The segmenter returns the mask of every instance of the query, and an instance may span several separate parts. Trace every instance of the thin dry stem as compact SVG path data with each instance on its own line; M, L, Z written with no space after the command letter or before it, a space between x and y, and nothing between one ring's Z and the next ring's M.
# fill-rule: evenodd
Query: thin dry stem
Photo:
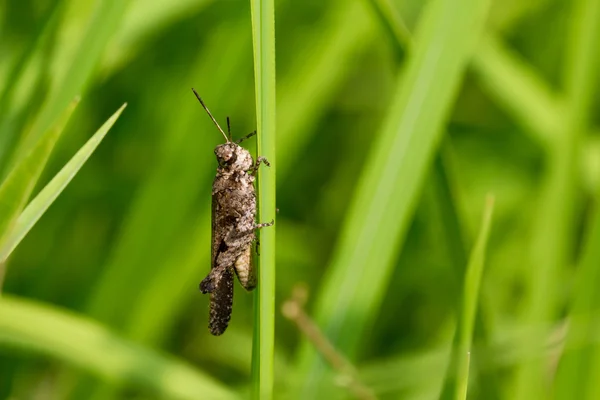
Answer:
M338 382L349 389L357 399L366 400L375 400L376 397L370 388L367 387L358 380L356 368L338 351L304 310L303 307L306 302L308 295L308 291L304 285L296 285L293 291L291 298L282 305L282 312L284 316L294 322L298 328L313 344L331 366L335 370L340 374L340 378Z

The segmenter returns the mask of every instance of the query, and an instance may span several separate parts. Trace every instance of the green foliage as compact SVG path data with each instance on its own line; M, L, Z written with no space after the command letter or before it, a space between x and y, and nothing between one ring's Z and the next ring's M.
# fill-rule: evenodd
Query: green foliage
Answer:
M188 365L148 350L137 344L124 340L93 321L62 311L58 311L49 306L37 304L10 296L4 296L0 305L0 322L1 340L5 344L60 358L91 371L103 380L115 384L124 382L142 385L156 393L173 399L195 399L200 391L209 398L222 399L237 399L236 395L211 379ZM36 326L43 326L45 330L40 330Z
M43 135L12 168L0 186L0 246L4 247L7 240L7 236L15 230L14 224L25 207L34 187L46 164L55 145L63 131L79 100L75 100L62 114L56 124ZM0 263L4 263L10 252L6 251L0 258Z
M11 0L3 3L0 70L0 194L0 282L0 398L103 399L148 398L292 398L347 398L351 393L297 326L280 317L279 308L297 283L305 282L310 291L305 310L334 347L355 365L360 381L381 398L457 398L492 399L597 399L600 352L595 335L600 302L595 293L600 278L600 177L593 161L600 159L597 123L600 1L376 0L310 2L210 0L100 2ZM196 287L209 270L211 182L216 165L212 151L222 139L195 100L190 88L195 87L220 122L230 115L234 138L258 128L257 152L273 164L259 172L260 223L277 217L275 228L261 231L260 284L255 296L236 287L233 317L226 335L212 338L207 331L208 300ZM66 126L69 102L78 94L82 100ZM495 195L493 227L490 208L481 209L488 192Z
M52 179L16 218L14 224L0 243L0 263L3 263L55 200L91 155L116 121L126 105L125 104L114 114L109 118L67 164ZM60 126L54 129L54 136L45 135L34 147L30 155L24 158L22 162L12 170L5 182L6 186L11 183L21 183L22 187L28 186L30 190L42 169L43 165L37 165L31 169L37 169L37 173L27 176L20 176L21 171L25 170L27 162L40 161L45 161L53 145L46 142L55 140L58 132L62 132L64 121L60 121ZM28 194L21 192L19 197L8 193L3 193L0 189L0 195L5 194L6 197L0 196L8 199L16 197L25 198ZM75 103L66 110L64 119L68 118L73 110ZM38 154L40 148L46 151L43 155ZM13 204L18 203L14 200Z

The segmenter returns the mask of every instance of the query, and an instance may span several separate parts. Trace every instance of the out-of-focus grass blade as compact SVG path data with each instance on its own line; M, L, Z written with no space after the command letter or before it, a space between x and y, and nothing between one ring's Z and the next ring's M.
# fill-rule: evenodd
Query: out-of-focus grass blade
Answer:
M35 106L34 96L39 96L40 92L44 92L40 81L45 73L39 71L47 67L43 54L48 47L48 42L56 28L63 2L56 1L52 4L45 14L44 20L33 28L36 32L22 52L12 63L6 75L0 78L4 84L0 91L0 114L2 118L0 122L0 179L4 176L11 153L20 133L27 130L21 127L28 113L31 115ZM31 81L31 70L38 70L35 84Z
M200 398L221 399L236 399L236 395L210 378L181 362L156 353L133 342L127 341L114 334L98 323L80 316L57 309L50 306L10 296L3 296L0 300L0 346L22 347L26 351L33 351L49 355L82 368L111 383L144 385L155 394L175 399L196 399Z
M107 49L106 56L102 62L104 68L108 70L114 70L133 58L144 48L143 43L148 37L170 26L177 24L177 21L200 12L215 0L182 0L175 2L166 2L159 0L136 0L130 2L118 31L115 33L115 37Z
M570 332L572 337L583 337L586 347L581 351L575 353L574 361L580 363L577 365L569 364L569 360L565 359L565 367L563 371L571 380L566 380L564 387L558 387L556 399L568 399L573 390L575 384L580 384L583 388L581 399L592 400L600 397L600 386L597 379L600 372L600 349L598 345L598 325L594 320L598 315L600 308L600 299L597 294L597 289L600 282L600 227L600 193L596 198L596 216L591 225L586 247L580 266L580 283L578 295L575 302L572 317L578 319L582 319L584 325L582 329ZM595 343L591 350L587 346L591 343ZM566 369L572 366L576 367L572 370Z
M352 71L354 64L353 59L372 42L375 30L373 22L364 5L355 1L332 1L323 3L330 7L326 21L320 29L312 29L313 34L301 42L302 48L297 51L297 57L305 62L295 64L288 73L278 77L278 110L277 117L279 166L278 164L278 176L285 177L289 170L298 165L298 159L306 145L310 140L310 135L316 134L315 125L327 110L327 106L339 85Z
M494 198L490 195L486 201L481 227L474 247L472 251L467 269L464 283L463 304L457 335L458 335L458 351L454 354L458 365L457 383L455 394L455 400L466 400L467 395L469 371L470 357L477 307L479 299L479 291L483 269L485 262L486 249L489 237L491 225L494 203Z
M19 152L28 147L30 140L37 140L41 131L46 129L49 124L76 93L82 93L90 77L94 71L107 43L115 30L119 26L129 2L125 1L110 2L98 2L87 26L86 31L78 45L78 49L72 61L62 64L67 70L61 72L61 82L55 82L53 88L36 121L30 138L26 138L20 147Z
M459 1L437 0L428 4L415 39L416 44L398 84L397 93L390 109L387 122L377 138L360 179L330 267L316 299L316 319L330 340L345 354L353 358L360 340L375 315L387 286L387 280L392 272L393 262L399 252L419 194L441 136L443 127L475 44L481 32L488 0L463 0ZM304 386L301 397L312 398L316 395L318 381L323 378L324 365L310 345L306 342L302 345L298 365Z
M437 205L435 211L440 213L432 218L441 221L439 229L443 232L442 237L446 237L449 260L453 263L456 279L456 288L462 287L459 281L465 273L467 265L467 253L465 249L460 219L453 194L451 178L448 172L450 153L448 144L446 145L435 160L429 193L433 196ZM368 0L382 24L384 25L399 58L407 48L413 47L413 41L407 29L402 23L400 18L385 0ZM497 385L493 376L484 374L479 376L482 388L487 392L483 395L491 396ZM446 379L446 386L441 398L452 396L456 385L454 379ZM485 327L480 322L474 329L483 337L487 336ZM459 337L454 337L456 342Z
M600 0L578 0L570 3L571 7L570 25L565 46L565 111L565 117L550 148L546 162L547 168L532 235L531 262L524 288L529 294L529 300L524 307L523 322L529 325L546 325L556 318L560 308L559 295L562 291L562 277L576 248L577 216L579 211L580 155L581 145L589 128L593 101L595 97L598 79L598 67L600 63L600 50L597 43L600 32ZM522 364L515 375L514 399L521 400L548 398L550 394L544 382L547 374L548 357L540 357L534 361ZM524 350L533 347L536 343L525 337L519 347Z
M571 312L569 314L571 325L567 334L565 352L560 362L555 383L555 399L579 398L584 399L596 399L600 394L597 378L600 367L600 352L597 345L598 325L596 320L600 306L600 300L596 294L600 276L600 192L596 191L595 202L595 217L589 220L587 237L580 260ZM568 45L569 62L566 69L567 75L567 96L570 108L568 124L563 134L574 142L573 146L579 146L578 137L589 128L591 110L597 87L600 58L597 41L600 36L600 0L575 1L572 17L571 35ZM583 340L584 346L577 347L571 344ZM575 180L567 175L563 179ZM572 326L576 320L577 327Z
M398 56L402 55L412 44L412 40L411 35L403 20L399 16L390 0L367 0L376 14L381 24L385 29Z
M0 246L0 262L3 262L11 253L68 184L91 155L118 118L127 104L123 104L94 134L88 141L62 169L54 177L26 207L17 219L13 229L8 234L2 242ZM68 115L72 112L73 104L70 108Z
M480 41L472 61L474 67L484 87L495 100L543 146L547 146L557 135L557 129L563 122L564 114L561 101L558 95L554 93L536 72L515 54L503 45L501 39L491 33L487 33ZM387 5L385 0L367 0L372 6L391 39L394 46L398 52L412 45L410 35L392 9Z
M66 109L54 125L44 133L26 155L13 167L0 187L0 248L4 248L9 236L14 233L13 226L27 202L50 156L54 147L79 101L77 98ZM9 254L2 252L0 256L0 263L4 262Z
M558 134L557 129L563 125L564 113L560 99L548 86L534 70L502 44L501 39L489 34L483 38L473 59L473 64L483 86L492 98L496 100L501 107L505 108L516 121L521 124L532 137L544 147L548 147Z
M600 282L600 222L600 191L596 197L595 215L590 221L576 280L572 308L569 314L570 325L565 342L565 350L560 362L555 383L554 382L556 399L597 399L600 395L600 388L597 382L597 375L600 370L600 354L597 343L597 325L594 321L600 310L600 299L597 294L597 289Z

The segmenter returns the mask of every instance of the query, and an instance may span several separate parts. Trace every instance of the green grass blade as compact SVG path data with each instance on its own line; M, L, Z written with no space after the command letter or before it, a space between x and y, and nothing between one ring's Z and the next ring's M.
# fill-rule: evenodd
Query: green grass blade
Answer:
M102 62L102 68L113 71L123 66L144 49L144 41L154 34L167 27L175 25L187 16L197 14L204 8L210 5L215 0L186 0L169 3L158 0L137 0L130 2L114 39L110 41L106 54Z
M536 72L515 54L505 47L496 35L488 33L480 41L472 63L484 87L500 106L507 110L517 122L521 124L534 139L546 147L556 135L556 128L561 125L564 115L560 100ZM401 54L405 48L412 46L410 34L394 11L385 0L368 0L383 25L395 48L396 52Z
M397 12L390 0L368 0L369 3L385 30L397 55L400 56L412 45L412 38L410 32Z
M568 399L574 388L580 389L572 385L580 384L583 389L581 398L588 400L597 399L600 395L600 387L597 380L600 372L600 350L597 345L598 330L597 325L594 321L600 308L600 299L596 294L598 285L600 281L600 233L600 194L596 199L596 216L590 230L580 267L580 274L581 292L577 296L574 311L570 316L584 324L582 329L571 333L571 336L584 337L585 346L575 354L577 365L569 364L569 359L565 359L565 368L563 372L568 376L564 386L557 387L557 399ZM561 383L560 374L556 382ZM567 370L570 366L574 366L573 370ZM596 344L594 347L589 344Z
M467 395L469 372L470 356L478 304L479 300L479 291L483 269L485 262L487 245L490 233L494 203L494 199L491 195L486 201L485 207L480 230L474 247L471 254L465 277L463 299L463 305L460 317L460 323L458 327L458 350L456 354L456 359L458 364L457 381L455 396L455 400L466 400Z
M429 3L420 23L420 28L415 39L416 44L398 82L397 93L390 109L387 120L367 160L364 172L360 179L330 267L316 299L316 319L330 340L345 354L353 358L361 338L371 322L382 299L396 257L401 246L421 189L442 134L444 124L459 86L477 38L483 27L484 16L488 6L488 1L464 0L459 2L442 0ZM309 344L303 343L298 366L305 385L304 398L314 398L317 383L322 378L323 364Z
M40 133L46 129L49 124L75 95L84 91L86 85L96 68L106 45L122 19L129 2L98 2L90 20L87 24L86 31L78 45L78 49L72 61L66 63L68 70L62 76L62 81L54 85L55 90L51 91L48 99L44 105L36 122L30 140L36 140ZM20 148L27 148L29 137Z
M124 340L92 320L45 305L11 296L3 296L0 302L0 346L20 347L28 351L33 351L52 356L86 370L113 384L137 384L149 388L152 393L162 395L166 398L183 399L213 398L218 399L237 399L234 393L184 363L156 353L132 342Z
M597 314L599 301L596 295L600 262L599 246L600 232L600 215L598 208L600 198L597 191L595 217L589 221L587 239L582 252L570 315L571 321L577 323L578 329L572 328L567 333L565 352L559 366L555 383L556 399L578 398L585 399L599 398L600 392L597 381L597 374L600 369L600 359L597 346L590 345L597 341L597 325L593 320ZM598 68L600 60L600 53L597 48L597 40L600 35L600 1L594 0L583 2L576 2L573 15L573 23L569 47L570 62L567 66L567 95L570 107L570 126L566 127L565 136L574 136L573 141L588 128L590 117L591 105L594 98L598 80ZM583 339L586 345L577 347L572 344Z
M0 248L4 248L8 236L14 233L14 224L27 202L55 146L79 101L77 98L66 109L54 125L41 137L24 157L13 167L0 187ZM2 252L0 263L4 262L9 254Z
M119 117L126 105L125 103L100 127L88 141L54 177L27 206L18 217L14 226L0 246L0 262L3 262L12 252L64 189L77 173L94 151Z
M473 60L474 67L484 88L494 100L512 116L516 122L525 128L532 138L547 148L556 138L558 134L557 129L564 124L564 111L561 100L548 86L535 71L516 55L503 45L500 39L492 35L486 35L482 39L477 52Z
M270 168L263 168L259 174L258 187L258 215L261 222L267 222L275 218L276 205L275 201L276 177L275 147L276 123L275 59L275 17L274 0L251 0L256 102L257 128L258 132L257 141L257 154L267 158L271 164ZM270 400L273 395L274 326L275 306L275 238L276 226L264 229L260 232L261 256L258 261L258 288L255 298L254 336L252 370L253 398Z
M569 264L576 247L576 217L579 211L580 152L585 133L589 129L591 106L594 98L600 59L600 52L597 45L597 39L600 35L600 0L579 0L572 3L572 13L570 21L570 30L566 40L565 91L565 114L564 122L557 131L558 135L553 142L548 155L546 175L534 228L531 253L532 261L526 285L530 295L524 311L523 319L528 324L542 326L553 321L560 306L556 294L561 291L563 273ZM549 393L544 382L547 372L548 357L541 357L536 360L521 365L516 374L514 398L518 400L549 397ZM533 348L536 342L525 338L520 345L522 350Z
M450 154L448 140L435 161L432 177L431 193L435 199L436 207L434 212L438 213L433 219L441 221L440 230L445 233L440 236L446 238L447 244L448 258L453 265L457 282L455 286L458 290L457 299L460 295L462 284L458 281L465 273L467 265L467 254L463 240L463 234L461 226L465 224L460 221L459 215L451 188L450 175L448 171ZM369 0L369 3L373 8L382 25L386 27L386 31L398 56L402 56L404 49L413 46L412 39L407 29L386 0ZM497 388L498 384L493 374L482 374L478 376L480 385L485 388L486 395L492 399ZM446 379L446 385L443 391L442 398L451 398L456 388L455 379ZM488 337L487 329L483 324L480 317L474 329L480 338Z
M304 39L296 57L304 61L295 63L286 74L277 79L279 97L277 117L278 137L277 149L279 157L278 174L283 180L299 162L302 151L318 131L315 127L326 112L336 91L347 76L353 71L355 58L372 43L375 30L371 17L361 2L333 1L324 3L330 7L324 26L315 27L313 36Z
M24 129L20 127L18 122L23 118L27 121L25 110L34 110L35 99L43 89L38 85L32 85L28 78L28 72L31 73L32 66L44 59L43 54L48 45L49 40L56 29L63 3L56 1L47 12L42 23L35 25L35 34L20 56L15 59L6 75L1 78L5 84L0 91L0 114L2 118L0 122L0 178L4 177L14 143L18 141L18 136Z
M596 399L600 394L600 388L597 383L597 377L600 370L600 353L597 346L597 325L594 320L600 309L600 299L597 295L597 289L600 282L600 244L600 191L595 200L595 211L589 225L573 292L574 296L569 316L572 325L567 334L564 353L560 361L555 383L554 383L556 399L568 399L572 398L589 399Z

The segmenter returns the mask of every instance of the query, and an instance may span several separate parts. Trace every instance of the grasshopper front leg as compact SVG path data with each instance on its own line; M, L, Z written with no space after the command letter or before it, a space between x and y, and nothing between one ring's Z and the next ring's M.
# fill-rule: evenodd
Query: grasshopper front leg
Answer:
M266 158L261 156L258 156L255 163L247 172L253 176L257 174L256 173L261 163L263 163L267 166L270 166L270 164Z

